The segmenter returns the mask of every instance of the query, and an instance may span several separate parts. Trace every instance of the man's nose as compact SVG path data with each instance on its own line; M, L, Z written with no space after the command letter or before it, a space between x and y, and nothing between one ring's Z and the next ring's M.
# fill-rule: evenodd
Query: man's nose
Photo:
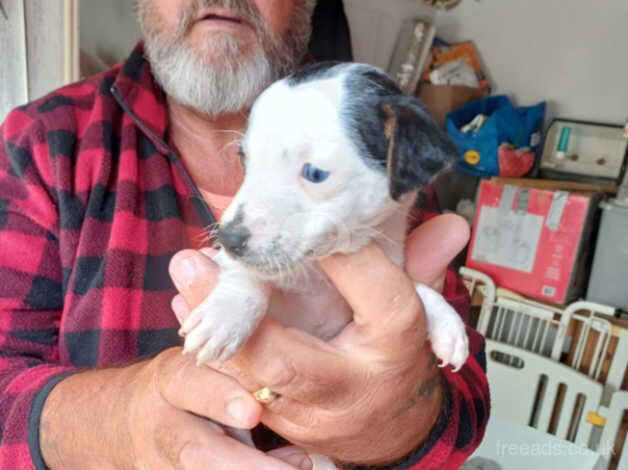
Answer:
M237 256L242 256L246 250L248 241L251 235L250 231L242 224L229 224L220 227L217 233L217 237L220 244L229 252Z

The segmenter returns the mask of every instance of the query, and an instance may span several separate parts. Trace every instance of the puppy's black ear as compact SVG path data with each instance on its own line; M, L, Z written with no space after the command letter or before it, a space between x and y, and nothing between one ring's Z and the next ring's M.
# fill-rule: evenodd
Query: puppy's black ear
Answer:
M438 172L455 161L458 155L457 147L452 141L429 115L416 99L405 96L387 98L382 104L381 108L384 124L384 130L388 143L387 166L390 194L393 199L398 200L403 194L426 185Z

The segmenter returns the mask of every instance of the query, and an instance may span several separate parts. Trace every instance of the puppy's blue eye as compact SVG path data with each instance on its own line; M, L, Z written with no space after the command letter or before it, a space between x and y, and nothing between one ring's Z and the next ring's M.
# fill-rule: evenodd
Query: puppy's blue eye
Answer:
M305 163L302 169L301 176L305 179L313 183L321 183L325 181L329 177L330 173L321 169L316 167L309 163Z

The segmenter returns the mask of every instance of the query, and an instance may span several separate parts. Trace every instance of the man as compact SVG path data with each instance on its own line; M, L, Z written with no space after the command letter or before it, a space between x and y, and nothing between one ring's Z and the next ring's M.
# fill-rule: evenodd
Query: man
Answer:
M139 45L124 64L79 84L71 85L11 113L0 130L0 385L0 468L294 469L312 467L303 447L361 467L390 464L394 468L457 468L480 442L488 414L488 395L481 338L470 330L471 357L459 373L438 369L425 338L425 317L411 284L418 281L443 286L447 299L464 309L465 291L450 273L443 282L445 267L467 241L467 228L455 217L436 218L413 231L407 243L407 274L395 268L374 245L352 256L334 256L320 264L354 309L355 318L331 345L266 319L241 352L219 370L195 367L194 358L181 355L176 319L168 305L176 292L167 274L168 265L178 292L171 306L180 320L211 290L216 270L206 250L206 230L238 188L242 177L234 144L245 123L248 107L264 87L296 66L306 54L311 0L139 0L138 10L145 46ZM247 429L264 423L254 434L267 453L246 446L226 435L214 422ZM263 407L250 393L266 386L278 397ZM277 449L277 433L296 445Z

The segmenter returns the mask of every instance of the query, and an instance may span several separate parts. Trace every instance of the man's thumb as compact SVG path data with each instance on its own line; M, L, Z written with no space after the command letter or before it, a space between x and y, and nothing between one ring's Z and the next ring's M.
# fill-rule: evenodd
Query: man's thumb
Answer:
M192 250L183 250L174 255L169 265L169 272L175 286L187 304L191 309L195 308L212 290L217 280L219 270L217 265L203 252Z

